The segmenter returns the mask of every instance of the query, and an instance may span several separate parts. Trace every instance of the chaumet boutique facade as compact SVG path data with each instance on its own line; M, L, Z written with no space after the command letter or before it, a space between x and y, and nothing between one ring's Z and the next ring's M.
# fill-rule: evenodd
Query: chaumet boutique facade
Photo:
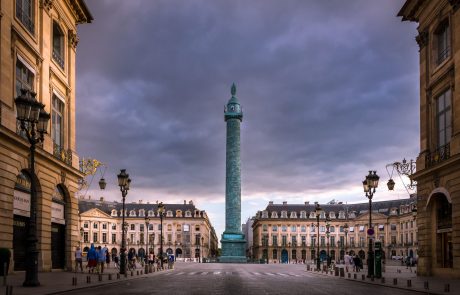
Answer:
M0 202L0 247L11 249L12 255L10 270L20 271L25 269L26 241L30 215L30 179L34 179L37 186L37 230L39 257L39 270L46 271L53 269L71 269L73 258L72 251L79 241L78 218L78 200L73 196L78 188L78 179L84 176L79 172L79 159L76 153L75 110L75 70L76 48L78 42L77 25L91 22L92 16L83 0L9 0L0 2ZM29 166L29 143L21 133L17 124L14 100L20 92L21 87L37 93L37 100L45 105L45 110L52 115L43 144L37 147L35 154L35 173L31 173Z

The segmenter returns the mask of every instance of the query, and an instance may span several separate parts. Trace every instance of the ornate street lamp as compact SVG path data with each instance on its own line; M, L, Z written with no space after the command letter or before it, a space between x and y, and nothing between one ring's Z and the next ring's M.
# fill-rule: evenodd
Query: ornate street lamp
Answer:
M150 218L147 216L145 217L146 233L146 247L147 251L145 252L147 253L145 259L145 272L148 273L150 272L149 263L149 235L148 231L149 231Z
M388 174L390 178L387 184L389 190L394 190L395 183L392 177L394 171L395 169L399 176L404 175L410 178L410 182L408 185L404 185L406 186L406 190L408 189L412 190L416 188L417 184L417 182L411 178L412 175L416 173L416 161L415 161L411 159L409 162L404 158L401 162L396 162L389 164L386 165L386 169ZM393 167L392 168L391 174L388 170L389 167ZM401 180L402 182L402 177Z
M327 246L327 267L329 268L331 263L330 252L329 253L330 239L330 220L328 217L326 220L326 228Z
M322 209L319 204L320 203L316 203L315 210L316 217L317 221L317 258L317 269L319 272L320 268L320 263L319 246L319 238L320 240L319 225L320 214L322 210Z
M163 220L165 209L165 207L163 203L161 201L158 205L158 214L160 217L161 230L160 233L160 254L161 268L163 268Z
M376 173L376 171L370 171L363 182L363 186L366 197L369 199L369 224L367 233L368 235L368 277L374 277L374 263L373 242L372 237L374 234L372 223L372 199L377 187L378 187L379 177Z
M30 145L30 169L29 171L31 175L30 180L31 185L30 210L30 219L27 236L26 267L26 276L22 286L39 286L38 273L38 256L39 252L37 248L37 201L35 177L35 154L36 144L40 143L44 141L44 136L47 132L48 122L51 115L44 110L45 105L37 101L35 93L25 89L21 89L21 94L15 99L15 103L17 112L17 120L20 124L21 131L23 131Z
M126 169L121 169L121 173L117 175L118 181L118 185L120 186L120 190L122 194L122 222L123 226L122 235L122 241L120 259L120 274L126 274L126 237L127 223L125 223L125 199L127 194L130 187L131 179L129 178L129 174L126 173Z

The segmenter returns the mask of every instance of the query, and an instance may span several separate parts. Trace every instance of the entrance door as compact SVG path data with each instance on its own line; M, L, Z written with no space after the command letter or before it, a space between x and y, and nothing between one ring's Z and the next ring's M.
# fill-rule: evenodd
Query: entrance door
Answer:
M27 233L27 229L29 224L29 218L16 215L14 215L13 228L13 245L14 253L13 257L14 261L14 271L20 271L25 270L26 250Z
M284 263L288 263L288 251L285 249L283 249L281 253L281 262Z
M52 269L63 269L65 265L65 225L53 223L51 225L51 249Z

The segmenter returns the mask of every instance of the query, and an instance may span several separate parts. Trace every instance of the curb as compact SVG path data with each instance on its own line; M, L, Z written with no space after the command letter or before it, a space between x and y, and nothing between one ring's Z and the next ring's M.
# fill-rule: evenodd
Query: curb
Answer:
M379 286L396 289L415 292L431 295L444 295L447 293L434 293L433 291L427 290L422 290L409 288L401 287L403 286L388 285L375 282L371 282L367 281L351 279L344 277L342 278L345 280L360 283L370 285ZM336 277L330 275L317 272L304 270L307 272L321 276L323 276L335 278ZM338 277L336 278L340 279L343 277Z

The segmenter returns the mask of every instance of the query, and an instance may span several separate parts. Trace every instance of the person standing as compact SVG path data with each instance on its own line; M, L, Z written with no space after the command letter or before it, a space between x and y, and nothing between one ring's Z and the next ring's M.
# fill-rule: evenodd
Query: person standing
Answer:
M94 268L96 267L98 262L97 259L97 255L96 250L93 243L92 243L89 250L87 254L87 259L88 261L87 266L89 274L94 272Z
M98 246L98 273L100 273L102 274L104 270L104 266L106 258L106 257L102 248L100 247L102 246Z
M350 271L349 270L350 262L352 261L350 261L351 259L349 255L348 256L348 252L346 252L344 256L344 260L346 272Z
M78 266L79 266L82 273L83 273L82 260L82 252L80 248L80 247L77 246L75 253L75 272L79 271L78 270Z

